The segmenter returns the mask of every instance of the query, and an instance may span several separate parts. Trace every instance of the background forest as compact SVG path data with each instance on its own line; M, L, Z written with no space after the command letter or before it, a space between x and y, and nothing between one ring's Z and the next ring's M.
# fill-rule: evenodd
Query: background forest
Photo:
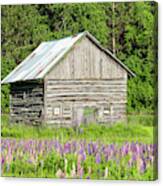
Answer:
M125 64L138 76L129 80L128 85L128 112L147 113L154 113L155 103L156 105L157 67L157 4L153 2L143 2L127 3L89 3L85 4L81 3L75 4L64 4L42 5L12 5L2 6L1 12L2 16L1 23L1 38L2 70L1 77L2 79L20 63L35 48L43 41L53 40L75 34L87 30L92 34L100 41L102 45L110 50ZM2 112L5 113L9 111L9 85L2 86Z
M111 51L136 74L136 77L128 80L128 113L127 122L121 122L114 125L107 126L90 123L89 125L80 125L80 127L60 127L53 130L45 126L36 127L29 125L10 125L9 113L9 97L10 85L3 85L1 94L2 96L2 118L1 135L2 139L1 168L2 176L60 178L108 179L135 180L155 180L157 177L157 123L153 114L156 107L157 99L157 3L153 2L146 2L109 3L91 3L40 5L12 5L2 6L1 11L1 47L2 61L1 65L2 69L1 77L2 79L20 63L43 41L55 40L82 32L86 30L98 39L102 45Z

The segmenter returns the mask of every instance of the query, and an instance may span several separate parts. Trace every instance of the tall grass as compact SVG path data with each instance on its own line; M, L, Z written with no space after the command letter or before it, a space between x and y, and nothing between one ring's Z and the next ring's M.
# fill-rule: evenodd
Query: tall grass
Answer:
M129 116L128 119L128 123L120 123L114 124L110 126L106 125L94 124L86 125L82 125L78 128L62 128L64 127L56 128L51 128L43 126L38 127L34 126L30 126L22 124L9 124L9 120L7 115L3 115L2 117L2 121L1 136L5 138L14 138L21 139L19 138L32 139L42 138L47 139L57 139L64 143L68 140L78 140L82 139L95 141L99 140L103 142L104 143L120 143L120 144L127 141L129 142L133 141L134 142L153 143L154 143L155 129L156 128L152 125L154 120L152 120L153 116L145 117L143 119L139 116Z
M133 115L128 115L127 118L127 123L130 125L134 124L138 124L146 126L156 126L157 124L157 116L155 115L146 115L142 114L138 115L131 114Z

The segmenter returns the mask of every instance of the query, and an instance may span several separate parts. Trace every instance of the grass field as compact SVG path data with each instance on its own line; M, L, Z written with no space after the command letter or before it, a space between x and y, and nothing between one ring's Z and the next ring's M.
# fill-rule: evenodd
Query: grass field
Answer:
M5 138L13 138L34 139L40 138L49 139L57 139L63 142L65 142L68 140L77 140L84 139L89 141L90 140L99 140L105 143L122 143L127 141L132 142L141 142L151 144L149 143L154 143L154 138L153 138L155 130L156 127L153 124L153 120L152 116L143 116L143 118L139 116L129 116L127 125L126 123L118 123L110 126L104 125L91 124L89 125L81 125L79 129L73 128L53 128L43 127L29 126L21 124L16 125L9 125L9 120L7 115L3 115L2 118L1 136Z
M3 115L2 118L1 132L2 140L2 176L34 177L68 178L108 179L127 179L148 180L152 180L156 178L156 168L157 152L155 135L156 127L153 116L137 116L133 115L128 117L128 123L119 123L109 126L96 124L82 125L78 128L54 128L29 126L22 124L9 125L9 120L7 115Z

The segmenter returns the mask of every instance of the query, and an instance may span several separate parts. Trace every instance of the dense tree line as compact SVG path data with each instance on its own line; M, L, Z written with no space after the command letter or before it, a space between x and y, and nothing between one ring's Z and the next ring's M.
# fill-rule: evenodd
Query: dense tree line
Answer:
M136 78L129 79L128 88L128 112L153 112L156 102L156 97L157 71L157 4L153 2L137 2L133 3L129 3L85 3L71 4L25 5L7 5L2 6L1 33L2 65L2 70L1 77L2 79L12 70L35 48L43 41L53 40L81 32L87 30L92 34L100 41L102 45L110 50L136 74ZM2 112L8 112L9 104L9 95L10 85L4 85L2 88Z

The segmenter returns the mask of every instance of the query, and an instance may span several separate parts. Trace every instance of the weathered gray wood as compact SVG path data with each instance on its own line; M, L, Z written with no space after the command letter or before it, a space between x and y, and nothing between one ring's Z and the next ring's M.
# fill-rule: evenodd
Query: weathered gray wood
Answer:
M51 79L101 79L108 79L113 78L111 79L118 78L126 78L126 71L109 56L103 51L97 47L94 43L87 38L83 38L81 42L77 43L75 47L71 51L71 52L67 54L65 58L56 65L49 73L46 78ZM100 67L101 64L101 69Z
M10 98L11 102L10 109L10 118L11 122L34 123L41 123L42 121L41 114L42 116L43 100L43 95L44 95L43 91L43 87L42 83L27 82L23 82L21 83L15 83L12 85L11 86L11 93L12 97Z

